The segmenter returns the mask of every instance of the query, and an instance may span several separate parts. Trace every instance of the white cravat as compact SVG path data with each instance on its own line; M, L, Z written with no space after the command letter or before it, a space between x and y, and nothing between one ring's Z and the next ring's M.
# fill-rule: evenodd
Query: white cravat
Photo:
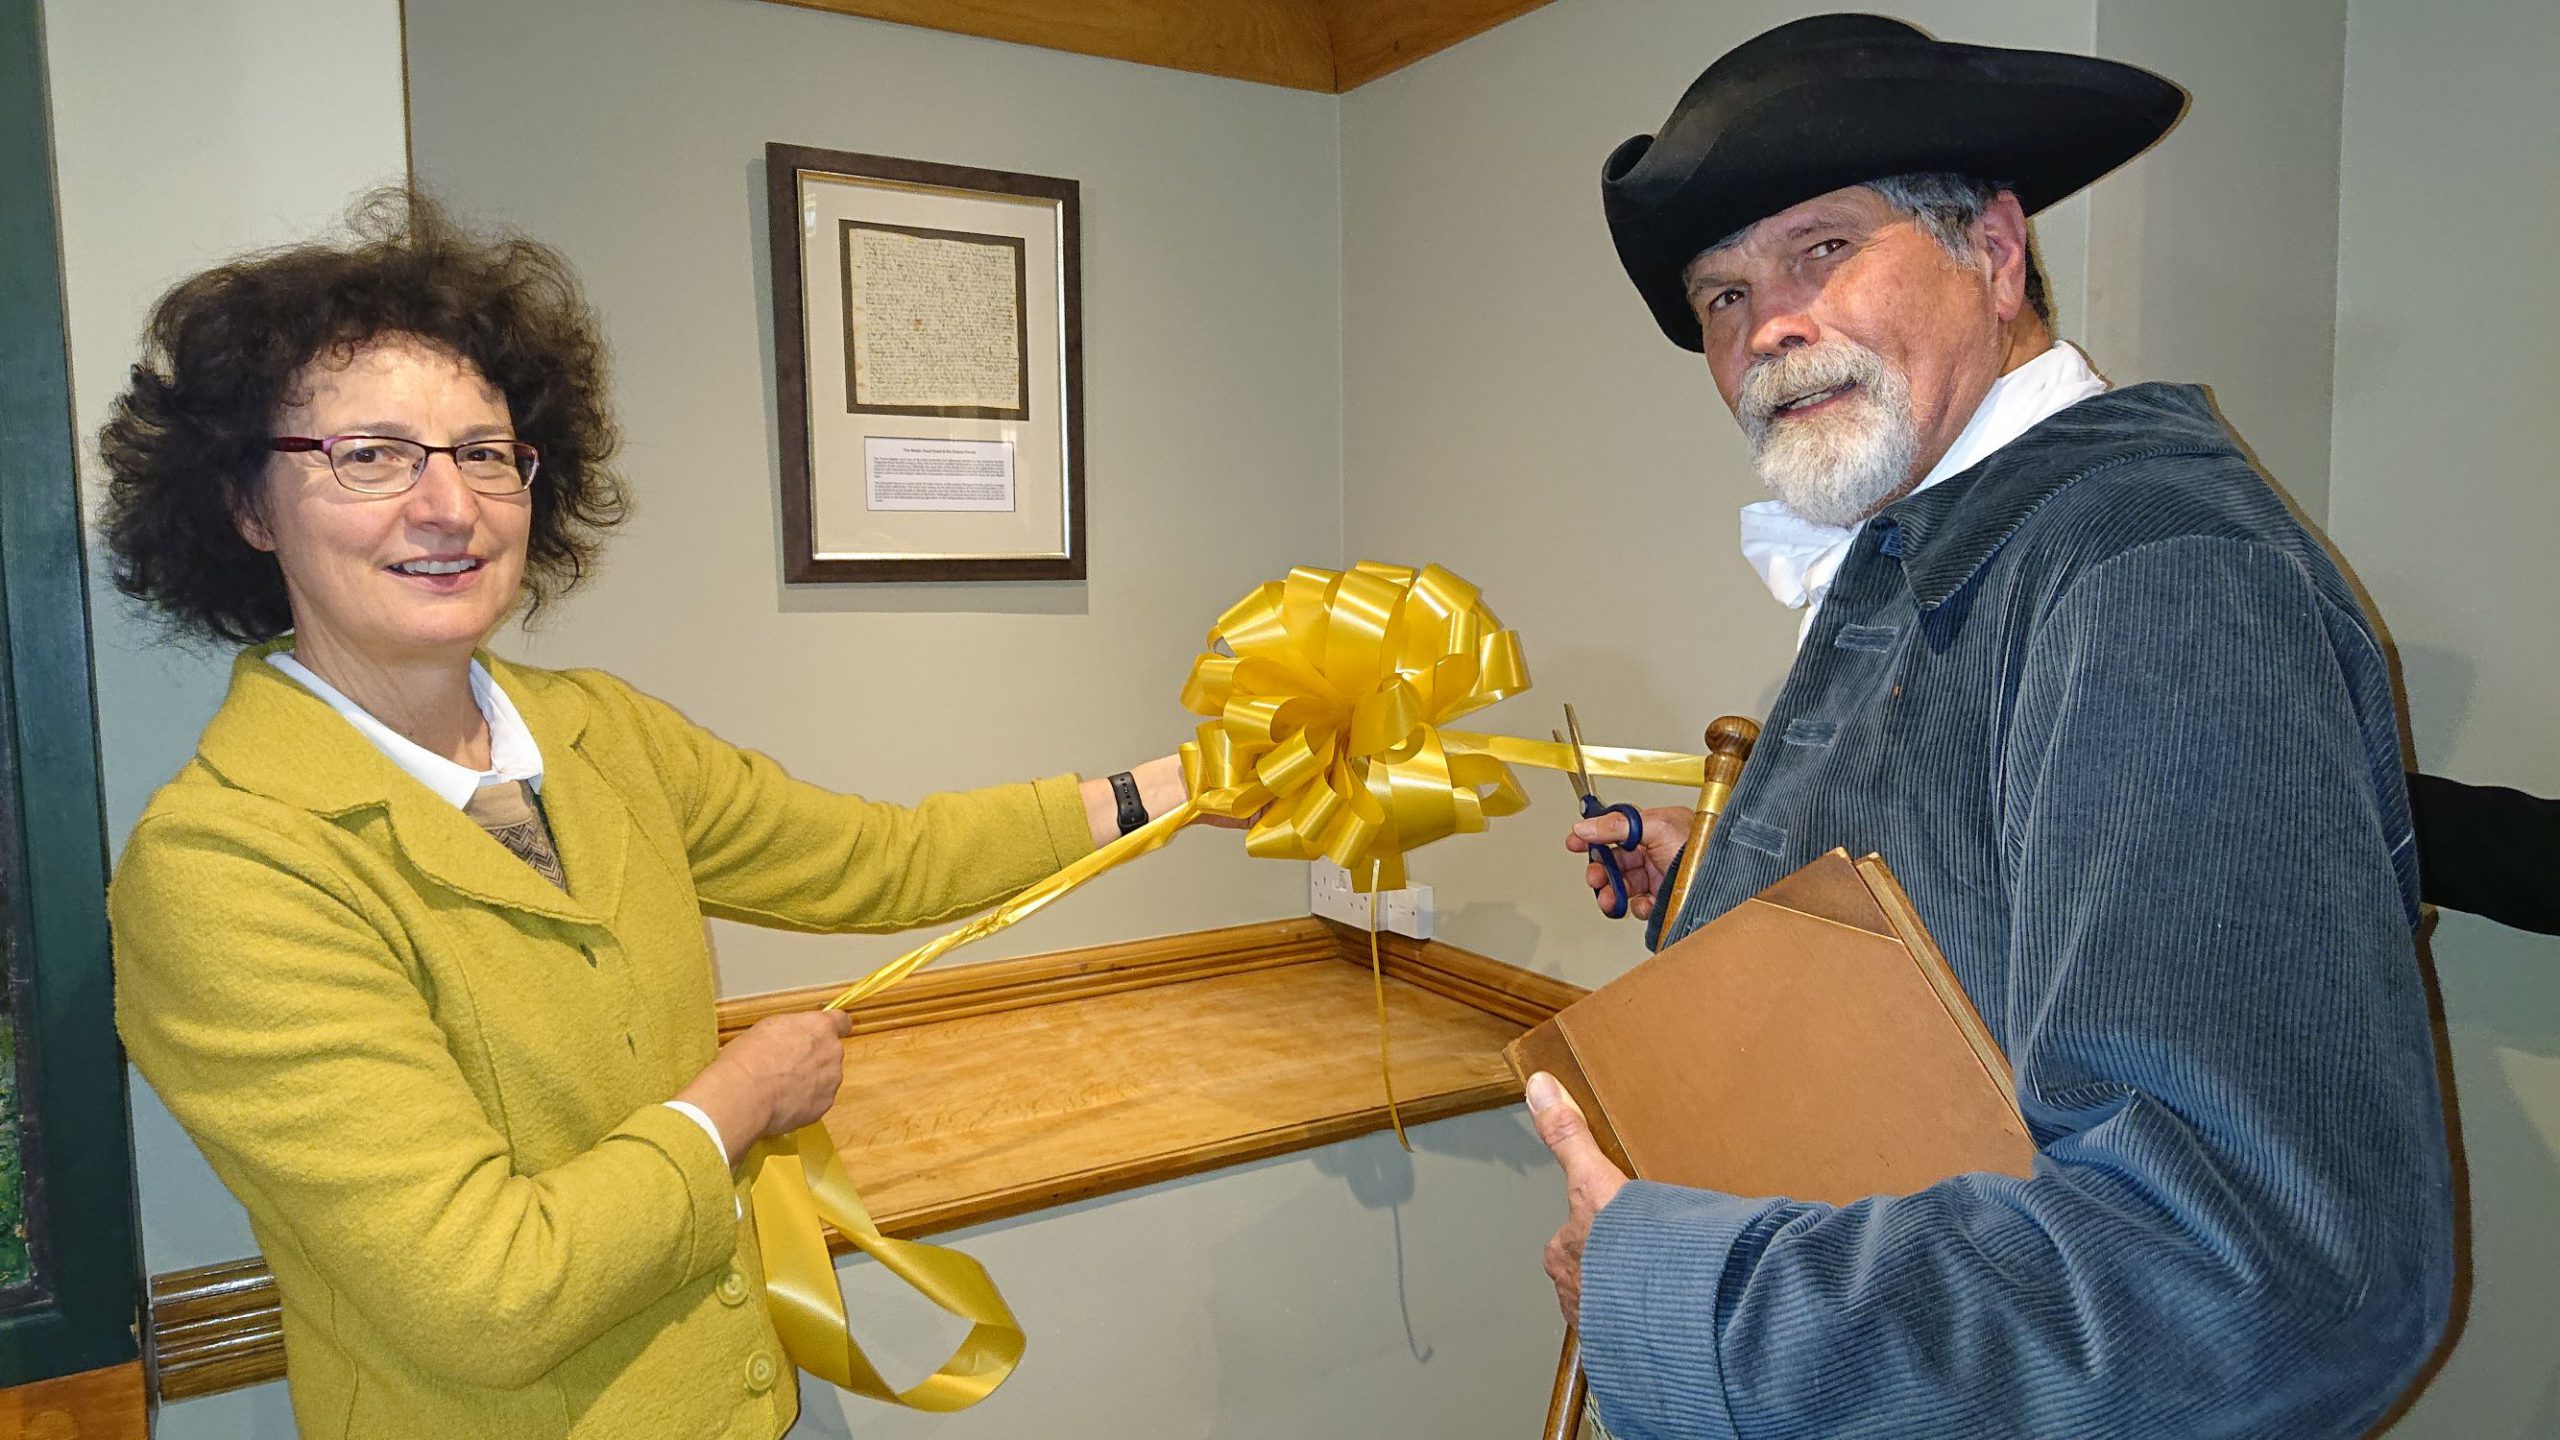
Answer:
M1997 378L1959 436L1911 493L1915 494L1971 467L2063 409L2109 388L2074 345L2059 341L2036 358ZM1750 503L1741 510L1740 541L1742 553L1781 604L1804 610L1798 642L1807 634L1835 576L1864 522L1844 528L1804 520L1777 500Z

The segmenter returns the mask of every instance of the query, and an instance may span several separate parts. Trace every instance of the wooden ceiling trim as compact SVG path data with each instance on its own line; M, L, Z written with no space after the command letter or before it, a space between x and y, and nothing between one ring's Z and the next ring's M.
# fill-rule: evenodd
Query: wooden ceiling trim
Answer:
M1545 5L1551 0L1318 0L1326 9L1337 93L1346 92Z
M1335 91L1330 34L1317 0L777 0L785 4L1077 53L1326 93Z
M1345 92L1545 5L1551 0L774 0L779 3L991 39L1325 93Z

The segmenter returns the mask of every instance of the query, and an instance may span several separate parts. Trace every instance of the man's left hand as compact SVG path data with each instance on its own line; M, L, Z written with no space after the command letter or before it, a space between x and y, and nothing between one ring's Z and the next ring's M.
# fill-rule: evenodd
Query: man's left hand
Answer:
M1566 1172L1568 1219L1545 1246L1544 1262L1568 1325L1578 1323L1582 1255L1595 1217L1629 1181L1599 1148L1579 1107L1552 1076L1542 1072L1531 1076L1525 1091L1534 1127Z

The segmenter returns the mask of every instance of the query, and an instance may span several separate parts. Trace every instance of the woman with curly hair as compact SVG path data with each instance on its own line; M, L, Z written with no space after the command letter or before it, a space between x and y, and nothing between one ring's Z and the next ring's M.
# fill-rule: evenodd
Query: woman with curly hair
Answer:
M705 915L812 932L883 931L944 921L1013 893L1182 797L1173 756L1102 781L1066 776L888 806L807 786L607 674L514 666L481 649L502 620L572 588L623 511L596 326L560 256L527 240L475 238L414 196L391 193L358 210L356 241L253 256L188 279L164 297L101 443L110 481L105 516L117 584L188 632L246 645L194 757L137 822L112 887L119 1026L131 1057L245 1207L277 1281L296 1421L312 1437L778 1436L797 1415L794 1375L765 1311L757 1252L732 1168L756 1141L817 1120L837 1098L847 1023L840 1014L775 1016L718 1048Z

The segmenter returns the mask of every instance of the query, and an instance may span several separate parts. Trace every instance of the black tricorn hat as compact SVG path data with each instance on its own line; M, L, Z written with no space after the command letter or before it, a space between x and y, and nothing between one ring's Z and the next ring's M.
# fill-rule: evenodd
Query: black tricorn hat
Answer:
M1681 283L1686 266L1700 251L1768 216L1830 191L1880 178L1919 172L1956 172L2011 188L2030 214L2081 189L2150 146L2178 120L2187 96L2171 82L2134 66L2080 55L1942 43L1900 20L1835 13L1794 21L1759 35L1718 58L1684 93L1657 136L1633 136L1607 157L1602 180L1604 211L1623 265L1668 338L1685 349L1702 350L1702 335Z

